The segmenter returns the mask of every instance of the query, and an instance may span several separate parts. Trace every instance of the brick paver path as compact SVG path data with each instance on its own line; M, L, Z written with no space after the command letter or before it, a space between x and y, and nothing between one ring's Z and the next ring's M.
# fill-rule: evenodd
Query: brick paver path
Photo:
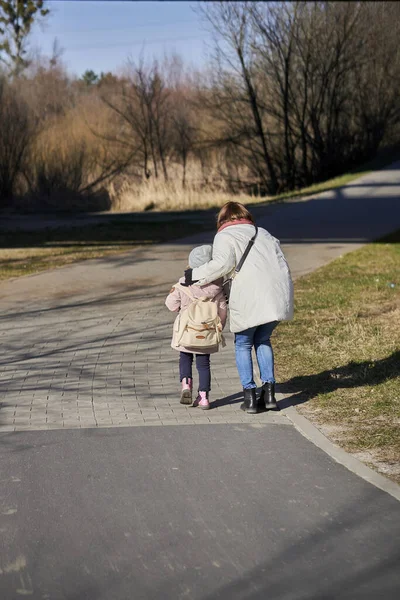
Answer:
M174 257L186 258L191 246L180 247L157 247L147 250L145 260L140 250L108 261L93 261L17 281L13 284L36 284L35 290L28 290L33 297L30 302L10 305L1 317L0 382L0 431L67 428L241 422L249 418L239 409L240 385L234 361L232 334L227 333L227 347L212 357L212 386L213 410L207 411L179 404L178 353L170 348L171 328L174 317L164 306L164 300L175 278L171 276L162 285L154 278L155 285L136 276L138 270L143 275L148 269L148 262L156 262L159 275L172 270L179 275L186 261L175 262ZM287 421L283 414L260 414L253 422L281 423ZM101 296L93 297L90 293L91 282L97 276L97 286L103 283ZM56 282L48 298L49 281L64 277L61 294ZM82 290L72 289L71 278L81 281ZM117 281L109 281L109 267L118 273ZM171 261L161 259L157 254L167 252ZM130 286L124 277L131 280Z

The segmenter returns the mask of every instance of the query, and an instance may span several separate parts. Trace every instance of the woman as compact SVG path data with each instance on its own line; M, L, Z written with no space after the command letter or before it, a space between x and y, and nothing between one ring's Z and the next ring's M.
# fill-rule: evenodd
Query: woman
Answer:
M239 273L234 277L229 300L230 316L230 329L235 335L235 352L237 368L243 389L244 399L241 409L251 414L255 414L262 410L278 410L275 394L274 358L270 338L272 333L278 323L283 320L290 320L293 316L293 286L289 268L280 246L279 241L264 229L259 227L255 241ZM228 202L221 209L217 218L217 233L213 242L212 260L199 267L185 271L185 285L195 284L204 285L220 278L230 276L242 257L250 240L256 232L254 220L251 214L242 204L235 202ZM256 401L256 385L253 378L252 349L254 345L261 378L263 384L260 399Z

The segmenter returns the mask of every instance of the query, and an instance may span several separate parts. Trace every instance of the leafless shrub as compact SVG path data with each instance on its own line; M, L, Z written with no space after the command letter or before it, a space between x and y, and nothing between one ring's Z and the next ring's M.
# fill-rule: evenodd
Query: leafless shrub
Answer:
M7 82L5 78L0 78L0 199L3 204L7 203L13 198L18 180L24 167L26 158L35 136L36 130L35 124L28 106L22 97L17 86Z

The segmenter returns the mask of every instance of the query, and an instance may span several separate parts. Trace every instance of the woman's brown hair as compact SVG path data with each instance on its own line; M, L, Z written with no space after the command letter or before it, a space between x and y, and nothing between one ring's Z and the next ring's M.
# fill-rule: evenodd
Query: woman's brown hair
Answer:
M244 205L238 202L229 201L221 208L218 214L217 219L217 230L223 225L228 222L243 219L249 220L254 224L254 220L251 214Z

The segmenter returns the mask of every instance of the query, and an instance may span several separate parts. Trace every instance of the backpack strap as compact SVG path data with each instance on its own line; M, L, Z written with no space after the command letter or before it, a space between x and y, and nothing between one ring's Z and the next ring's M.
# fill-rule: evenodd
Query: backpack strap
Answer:
M255 232L254 236L250 239L243 255L236 268L234 272L236 274L240 271L256 239L258 232L258 228L259 227L255 226Z
M187 287L183 286L178 282L174 287L178 287L180 290L181 291L191 299L193 300L197 300L196 299L195 297Z

